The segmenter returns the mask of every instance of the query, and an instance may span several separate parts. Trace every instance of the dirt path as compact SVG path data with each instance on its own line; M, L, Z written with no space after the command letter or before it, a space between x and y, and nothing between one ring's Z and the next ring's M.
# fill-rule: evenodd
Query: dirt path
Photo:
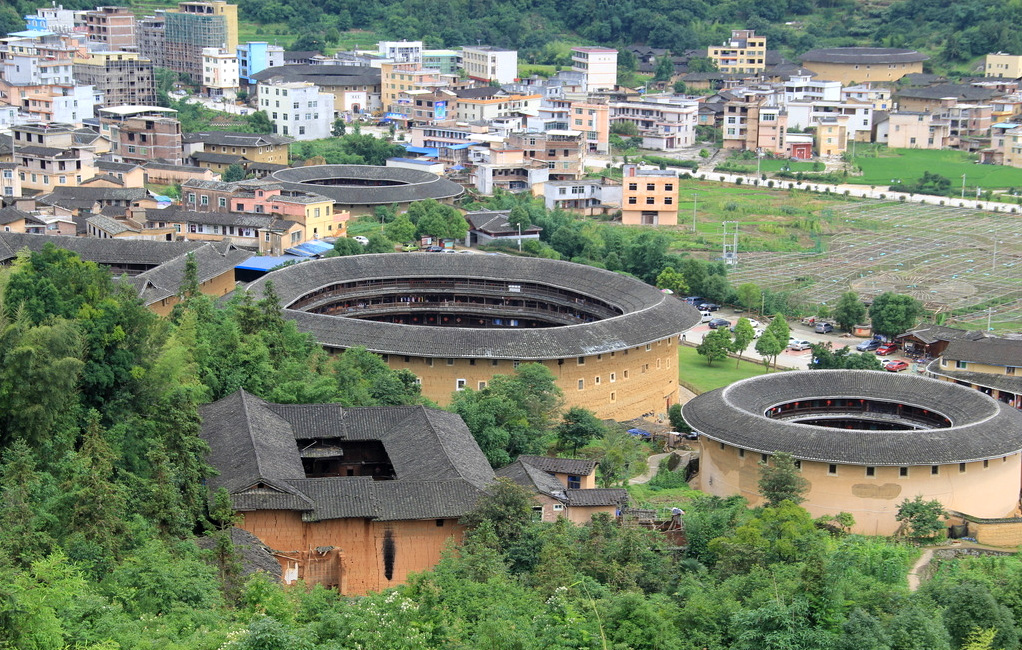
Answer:
M933 549L929 548L924 548L920 557L912 567L907 576L908 585L910 592L916 591L920 585L921 581L920 573L924 570L931 560L933 555Z
M655 454L648 457L647 466L647 470L642 474L629 480L629 484L644 484L651 480L658 472L660 461L664 458L670 455L670 453L662 453L660 454Z

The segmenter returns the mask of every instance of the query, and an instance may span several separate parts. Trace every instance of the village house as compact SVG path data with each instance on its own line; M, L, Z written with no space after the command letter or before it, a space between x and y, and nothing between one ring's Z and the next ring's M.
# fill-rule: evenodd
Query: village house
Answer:
M929 363L926 369L931 376L973 388L1016 408L1022 409L1022 339L1003 337L981 337L957 338L948 342L940 357Z
M551 522L563 517L576 524L586 524L596 513L605 513L615 516L628 502L628 492L622 488L596 488L595 479L596 461L580 459L522 455L515 462L497 471L497 477L506 478L535 493L534 520Z

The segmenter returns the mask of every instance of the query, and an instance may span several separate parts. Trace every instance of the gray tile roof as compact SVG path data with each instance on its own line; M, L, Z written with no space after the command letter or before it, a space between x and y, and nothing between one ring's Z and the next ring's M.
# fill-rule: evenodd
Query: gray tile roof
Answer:
M1022 340L990 337L986 337L976 340L969 340L961 339L950 342L943 352L943 358L955 361L963 361L998 366L1022 367Z
M945 367L941 366L941 359L937 358L930 362L925 369L932 375L947 377L954 380L965 382L969 384L1010 392L1016 395L1022 394L1022 376L1011 376L1003 374L988 373L956 369L954 364Z
M273 405L241 391L201 408L202 435L211 447L210 462L221 473L209 482L214 489L224 485L232 494L237 509L288 509L304 511L303 518L308 521L353 517L389 520L447 518L459 517L469 510L495 476L464 423L455 414L418 407L345 408L334 404L300 405ZM375 481L368 477L305 478L299 450L311 441L334 440L342 449L345 440L380 440L393 466L396 479Z
M565 491L566 502L569 507L623 506L628 503L629 496L627 490L620 488L599 488L595 489L570 489Z
M282 169L267 176L287 189L319 194L345 205L375 205L407 202L432 198L438 200L460 196L465 191L460 185L429 172L393 167L385 167L362 165L314 165L305 167ZM342 179L349 178L359 182L379 181L394 184L377 186L367 185L322 185L310 181Z
M122 221L116 220L106 216L100 215L95 215L86 219L87 223L111 235L119 234L125 232L138 231Z
M227 242L207 242L197 248L184 253L134 277L130 280L139 292L140 297L144 304L149 305L161 300L178 294L184 278L185 268L189 254L194 255L197 267L198 281L202 283L222 275L253 256L252 252L237 248Z
M255 228L266 228L275 220L274 216L267 214L229 212L225 213L213 212L200 212L171 207L164 209L146 209L147 222L178 222L202 224L236 226Z
M5 262L15 257L20 250L39 251L47 244L75 252L81 259L105 265L116 265L127 264L156 266L174 258L188 251L208 244L201 242L168 242L120 239L100 239L53 235L54 236L0 232L0 262Z
M525 463L520 459L496 471L498 477L506 478L527 489L563 500L566 486L549 474L531 465Z
M65 199L73 199L95 201L112 201L116 200L127 201L137 201L149 198L149 191L144 188L124 188L86 187L58 187L45 197L53 201Z
M309 82L322 86L352 86L356 85L377 86L381 83L381 71L377 68L357 66L305 64L289 64L265 69L251 76L256 81L266 81L276 79L282 81L300 81Z
M240 155L205 152L194 152L189 156L193 159L199 162L206 162L220 164L239 164L246 159Z
M929 59L929 57L913 50L889 48L863 47L838 47L836 48L823 48L810 50L801 56L801 62L808 62L872 65L921 62Z
M908 87L898 90L895 94L897 98L926 99L938 100L949 97L967 101L986 101L998 96L1004 95L1005 93L988 88L979 87L967 84L938 84L933 86L919 87Z
M23 220L28 220L39 221L30 214L12 207L6 207L1 209L0 210L0 224L8 224Z
M597 462L593 460L541 456L521 455L518 460L532 466L545 472L584 476L591 474L595 469Z
M222 131L204 131L202 132L190 132L182 136L183 142L201 142L221 146L234 146L253 147L288 144L295 140L287 136L270 134L241 133Z
M802 460L870 466L934 465L976 461L1012 454L1022 449L1022 413L998 402L978 391L949 382L912 375L863 370L809 370L780 373L742 380L724 388L701 394L683 406L683 415L692 428L712 440L760 453L787 452ZM952 427L931 429L880 431L835 429L769 418L764 413L776 405L793 401L832 398L872 399L898 404L908 404L938 412L950 419Z
M930 325L907 331L895 338L900 339L910 337L916 338L926 344L930 344L940 341L952 341L960 339L974 339L984 337L983 333L976 330L966 330L937 325Z
M516 227L512 227L508 219L511 210L505 211L491 211L469 212L464 215L470 226L474 230L490 234L513 233L518 232ZM522 233L535 233L540 232L542 228L530 225L522 229Z
M337 282L338 278L469 278L510 282L533 282L591 296L609 304L620 312L620 316L572 325L531 329L485 329L406 325L371 321L285 309L285 317L295 321L300 330L311 333L323 345L334 348L366 347L373 352L424 357L479 358L529 360L571 357L608 353L650 343L681 333L698 322L698 312L692 307L636 279L624 275L569 262L498 255L443 255L427 253L374 254L324 259L281 269L253 282L250 288L258 296L269 279L285 308L307 294Z

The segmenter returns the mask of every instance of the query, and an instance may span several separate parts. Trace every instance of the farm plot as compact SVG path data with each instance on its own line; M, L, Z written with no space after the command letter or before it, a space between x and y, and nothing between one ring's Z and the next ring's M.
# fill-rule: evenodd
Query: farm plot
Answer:
M992 328L1007 331L1022 331L1022 237L1018 231L1019 216L940 206L871 202L829 206L831 224L842 231L828 238L826 253L742 253L739 243L739 264L730 277L734 286L749 281L771 290L796 292L807 306L834 303L841 293L851 288L866 300L887 290L908 294L924 302L929 310L949 313L949 324L985 328L989 314Z

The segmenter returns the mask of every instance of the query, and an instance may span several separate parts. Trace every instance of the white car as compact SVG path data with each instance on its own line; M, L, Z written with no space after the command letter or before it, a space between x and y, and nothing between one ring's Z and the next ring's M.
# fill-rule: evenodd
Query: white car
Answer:
M807 350L811 348L811 342L804 340L791 340L789 344L788 348L794 351L802 351Z
M700 311L701 317L700 323L707 323L712 320L713 320L714 316L712 312L708 311Z
M368 245L369 241L367 237L363 236L355 236L351 238L357 242L364 246Z
M761 327L754 327L754 339L755 337L757 339L761 337L765 330Z

